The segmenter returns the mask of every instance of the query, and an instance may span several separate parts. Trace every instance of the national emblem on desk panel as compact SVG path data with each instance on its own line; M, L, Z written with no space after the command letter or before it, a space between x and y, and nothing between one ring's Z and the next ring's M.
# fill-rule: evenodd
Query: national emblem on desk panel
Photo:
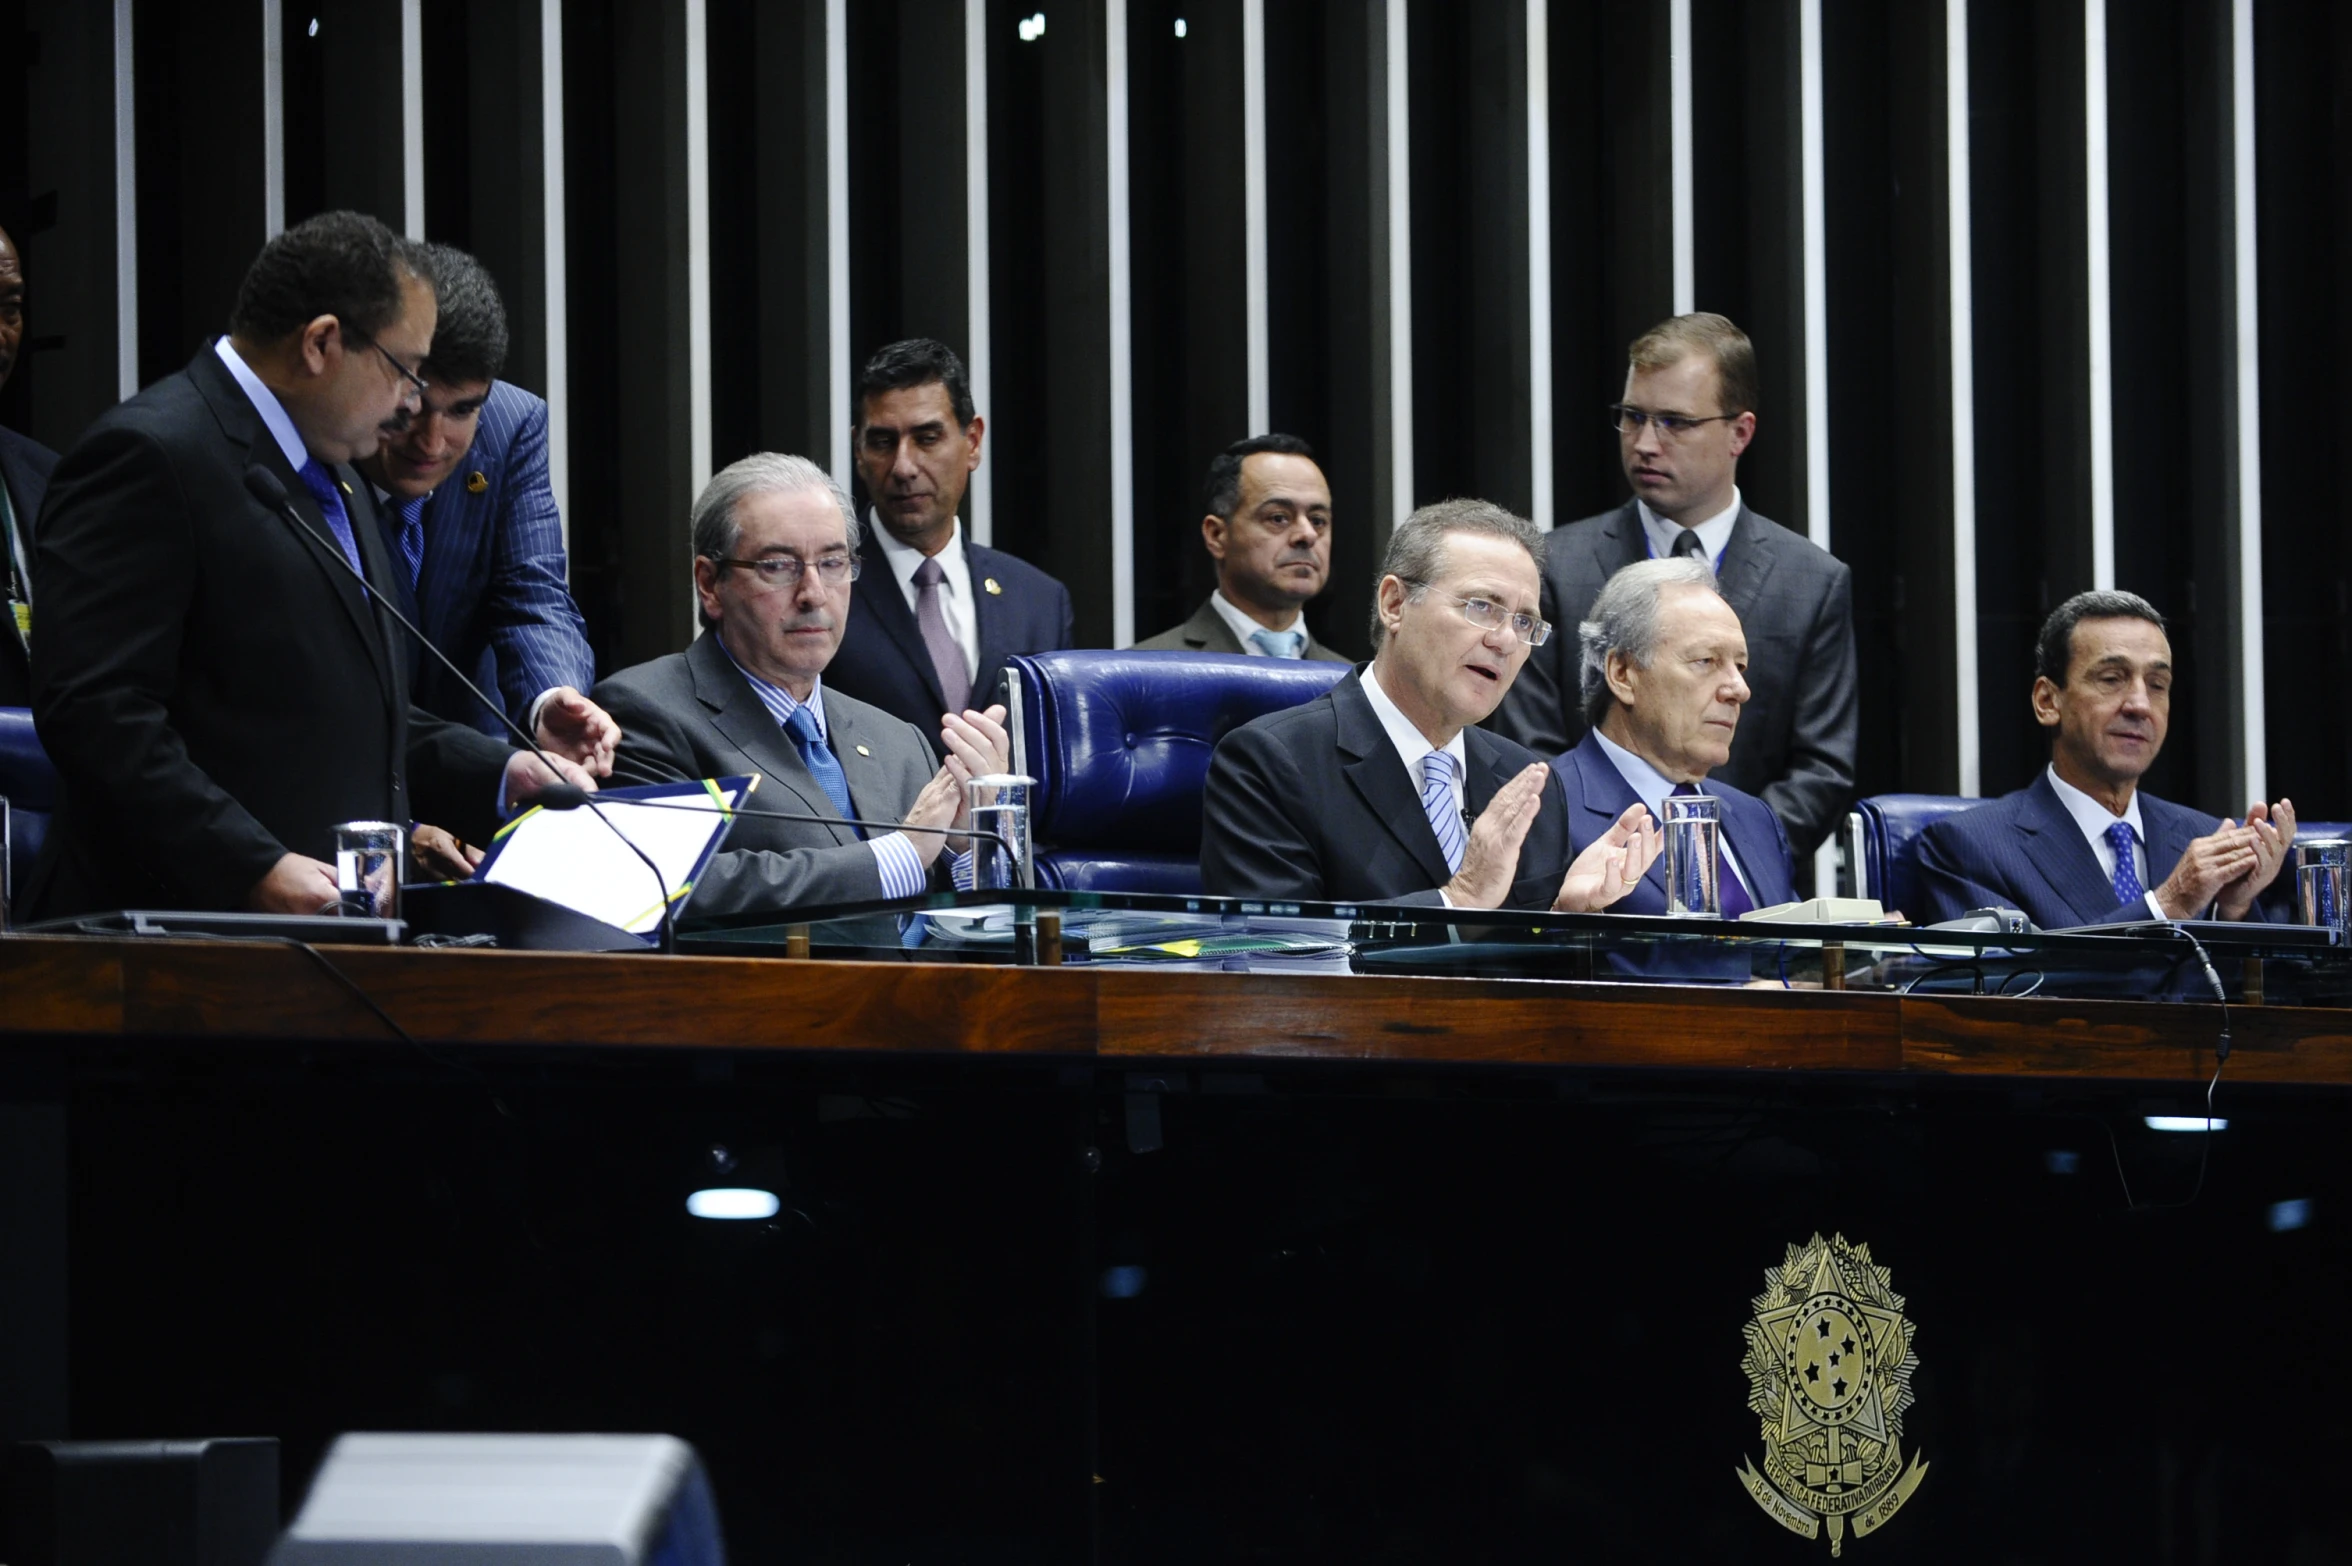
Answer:
M1905 1469L1901 1418L1912 1401L1911 1378L1919 1365L1902 1297L1891 1290L1891 1269L1873 1263L1868 1246L1814 1234L1805 1245L1789 1247L1783 1265L1766 1269L1766 1291L1754 1300L1754 1316L1745 1329L1751 1410L1760 1416L1765 1454L1761 1467L1745 1459L1736 1476L1762 1510L1789 1530L1813 1539L1826 1528L1833 1556L1841 1554L1847 1526L1859 1539L1884 1526L1909 1499L1928 1469L1916 1453Z

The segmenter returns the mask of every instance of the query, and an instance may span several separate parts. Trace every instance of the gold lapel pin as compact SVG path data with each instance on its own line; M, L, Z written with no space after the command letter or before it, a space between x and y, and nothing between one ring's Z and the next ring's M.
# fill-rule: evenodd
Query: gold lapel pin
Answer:
M867 746L863 744L857 744L855 748L858 754L865 757L870 757L871 753Z
M474 495L479 495L487 491L488 481L485 475L479 471L474 471L467 477L465 486L468 493Z
M984 590L991 595L1001 595L1003 590L995 578L984 578Z
M352 487L348 482L338 480L338 485L346 497L352 497L354 494Z

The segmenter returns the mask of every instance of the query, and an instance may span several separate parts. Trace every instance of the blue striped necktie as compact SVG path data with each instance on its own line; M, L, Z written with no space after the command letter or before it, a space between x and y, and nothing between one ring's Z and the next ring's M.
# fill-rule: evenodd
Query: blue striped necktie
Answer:
M845 818L855 817L856 813L843 769L824 738L809 707L802 705L794 708L785 725L804 763L838 813Z
M1452 785L1456 767L1455 757L1443 750L1433 750L1424 756L1422 766L1424 777L1422 797L1425 810L1450 873L1459 872L1467 841L1460 811Z
M422 523L422 513L430 496L418 496L403 503L399 509L400 527L398 539L398 550L412 594L416 591L421 577L421 566L424 553L424 533Z

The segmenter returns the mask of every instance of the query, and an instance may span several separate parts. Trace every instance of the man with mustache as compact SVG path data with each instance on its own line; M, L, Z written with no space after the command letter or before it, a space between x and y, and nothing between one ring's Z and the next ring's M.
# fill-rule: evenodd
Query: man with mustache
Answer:
M0 427L0 596L7 623L0 626L0 706L25 706L29 700L29 667L32 605L30 573L32 533L58 454L28 437ZM25 324L26 280L18 251L6 230L0 230L0 388L5 386L21 348Z
M1331 499L1328 485L1309 444L1295 436L1273 433L1234 443L1212 461L1206 483L1207 512L1201 524L1204 543L1217 568L1218 587L1186 623L1135 644L1139 650L1199 651L1347 662L1347 657L1317 642L1305 624L1302 606L1322 591L1330 570Z
M1259 718L1227 734L1215 749L1205 786L1201 868L1210 895L1345 902L1390 901L1469 908L1587 911L1613 904L1640 883L1659 847L1655 825L1637 802L1571 861L1565 800L1554 770L1516 744L1475 727L1503 697L1528 654L1552 633L1538 615L1540 534L1533 524L1483 500L1452 500L1421 508L1393 533L1373 607L1374 658L1311 702Z
M840 818L899 820L904 829L870 836L855 826L740 818L691 894L690 907L697 916L900 897L947 886L946 834L967 824L965 781L1010 769L1003 707L944 714L939 743L948 761L937 765L927 736L906 721L843 693L828 682L862 566L856 512L833 480L807 458L765 453L741 459L714 476L693 505L693 578L705 632L684 651L610 675L592 695L623 727L613 774L628 783L655 783L758 772L771 780L754 807Z
M1985 906L2018 909L2044 929L2158 919L2261 919L2255 900L2276 877L2296 830L2292 801L2250 804L2242 825L2161 800L2137 788L2167 736L2173 668L2164 620L2146 600L2124 591L2078 593L2053 611L2041 630L2031 700L2037 722L2053 732L2052 761L2029 787L1929 826L1917 841L1917 877L1923 905L1905 910L1920 923L1945 920Z
M1633 498L1614 511L1558 528L1546 539L1543 614L1563 627L1579 625L1610 576L1644 558L1695 557L1713 567L1725 598L1753 644L1751 695L1721 779L1762 798L1780 818L1797 853L1809 855L1831 830L1852 796L1858 728L1858 687L1849 569L1825 551L1747 508L1736 482L1738 460L1756 436L1758 389L1753 347L1740 328L1720 315L1702 313L1670 318L1631 343L1624 399L1609 411ZM1537 652L1494 720L1496 730L1543 755L1568 749L1585 733L1576 638L1563 636Z
M1018 558L973 542L959 514L971 474L981 463L985 422L975 408L962 362L946 344L913 338L883 347L864 366L858 389L852 457L873 509L861 553L864 568L851 597L833 688L894 714L928 735L937 732L944 715L995 700L1008 656L1067 648L1072 640L1073 606L1065 585Z
M1794 899L1791 853L1785 832L1772 811L1752 795L1708 778L1729 756L1750 693L1747 647L1742 628L1705 561L1671 558L1630 565L1609 579L1580 630L1583 707L1589 727L1578 746L1555 760L1567 795L1569 840L1576 851L1608 833L1630 805L1644 805L1663 816L1663 800L1672 795L1708 795L1720 802L1719 911L1727 918ZM1668 908L1662 865L1626 894L1618 911L1662 915Z

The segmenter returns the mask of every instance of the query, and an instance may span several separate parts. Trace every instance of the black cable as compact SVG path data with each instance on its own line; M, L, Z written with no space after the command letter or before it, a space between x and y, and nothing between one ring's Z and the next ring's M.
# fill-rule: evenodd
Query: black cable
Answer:
M2136 1203L2132 1198L2112 1125L2106 1126L2111 1152L2128 1211L2182 1210L2196 1202L2201 1195L2209 1167L2214 1130L2214 1106L2218 1083L2232 1046L2226 991L2200 939L2185 924L2175 923L2170 927L2190 944L2212 988L2221 1012L2221 1027L2216 1046L2216 1067L2205 1091L2205 1123L2196 1178L2188 1196L2177 1202Z

